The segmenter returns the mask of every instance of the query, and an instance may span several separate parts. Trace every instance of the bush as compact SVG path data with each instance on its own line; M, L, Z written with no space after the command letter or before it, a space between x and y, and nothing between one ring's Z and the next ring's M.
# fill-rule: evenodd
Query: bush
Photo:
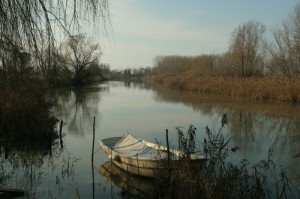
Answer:
M52 103L47 102L45 95L45 89L40 81L27 80L29 81L22 84L14 85L10 84L4 85L2 91L0 94L0 132L2 140L0 140L0 145L4 145L6 149L11 150L15 149L18 150L33 150L48 149L57 137L56 126L57 120L51 112Z

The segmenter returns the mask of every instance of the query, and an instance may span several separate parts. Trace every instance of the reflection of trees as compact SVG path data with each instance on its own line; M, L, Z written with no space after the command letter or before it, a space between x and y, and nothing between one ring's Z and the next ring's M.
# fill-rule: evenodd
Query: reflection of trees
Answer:
M100 93L107 91L108 87L101 87L97 86L93 87L91 86L89 87L81 87L73 89L68 89L57 91L57 104L55 108L55 111L58 116L58 118L64 121L65 125L69 132L79 135L84 135L84 129L88 129L87 126L91 125L92 120L93 116L96 116L98 112L98 105L100 101Z
M151 85L151 88L154 92L154 100L159 101L174 103L182 103L204 114L210 114L216 110L221 111L232 110L246 112L250 112L262 114L267 116L276 117L295 118L299 117L300 113L300 105L295 105L277 102L266 102L250 100L245 99L241 98L235 98L223 95L196 92L192 91L188 91L167 89L162 87L158 85Z
M284 147L291 148L294 154L295 153L300 152L300 144L299 146L300 139L300 135L299 131L300 127L300 122L299 118L290 119L284 118L278 118L273 121L272 120L273 127L277 133L274 141L273 148L275 148L280 147L280 148Z
M265 158L268 154L268 150L272 151L277 154L277 158L284 162L294 163L295 162L299 163L300 159L291 159L294 155L300 152L300 116L300 105L297 106L288 104L271 102L267 103L240 99L234 99L229 97L211 94L203 94L195 92L166 89L156 85L151 87L155 92L154 99L158 101L164 101L174 103L182 103L190 107L204 115L211 115L215 114L221 117L225 112L228 116L229 122L228 134L232 137L233 144L238 146L243 154L250 154L251 157Z
M136 81L138 80L133 81L127 80L129 81L124 81L124 86L127 88L135 88L145 90L149 90L150 88L150 86L144 82L142 81Z
M231 134L237 143L239 143L241 147L249 146L251 142L255 142L257 144L250 150L257 150L257 147L263 146L269 143L271 149L275 149L280 147L287 147L292 142L300 142L300 134L297 132L300 127L300 122L298 118L294 119L290 119L277 117L271 117L256 113L243 112L239 111L229 111L230 118L229 125ZM272 140L272 142L269 141Z
M251 141L256 141L256 133L253 127L254 127L254 125L257 121L254 120L257 118L253 117L256 114L245 112L232 112L227 114L230 115L229 120L229 122L230 132L236 136L240 137L244 137L246 140Z
M217 95L203 94L196 92L190 92L167 89L157 86L151 87L156 91L155 94L154 99L158 101L165 101L175 103L183 103L187 106L189 106L205 115L209 115L216 114L221 116L225 113L229 116L230 132L233 136L237 136L244 139L248 142L257 141L264 136L272 136L276 135L277 139L282 138L300 141L300 133L297 132L300 126L300 106L296 106L282 103L261 103L253 101L239 99L235 99L224 96Z

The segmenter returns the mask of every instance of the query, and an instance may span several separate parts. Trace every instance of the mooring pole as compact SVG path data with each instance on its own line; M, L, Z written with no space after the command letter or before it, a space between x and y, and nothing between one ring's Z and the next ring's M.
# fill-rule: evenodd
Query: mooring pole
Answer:
M166 139L167 149L167 153L168 167L170 167L170 157L169 144L168 133L168 129L166 129Z
M171 172L170 161L170 153L169 144L168 133L168 129L166 129L166 138L167 150L167 154L168 168L168 179L170 179Z
M92 150L92 164L93 166L94 158L94 149L95 135L95 117L94 115L93 124L93 137Z
M93 164L94 160L94 151L95 135L95 117L94 115L93 122L93 136L92 151L92 158L91 162L92 172L92 191L93 199L95 198L95 187L94 172L94 168Z

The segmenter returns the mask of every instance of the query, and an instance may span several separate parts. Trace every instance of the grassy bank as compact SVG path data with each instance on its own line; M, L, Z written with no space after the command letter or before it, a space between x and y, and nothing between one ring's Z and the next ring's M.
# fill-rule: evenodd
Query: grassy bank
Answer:
M276 77L254 77L242 78L234 77L212 76L187 76L183 75L161 75L149 76L144 79L148 82L157 82L165 87L169 88L196 91L204 93L213 93L222 94L233 97L245 97L249 99L260 100L276 100L289 102L296 103L300 103L300 79L296 78Z

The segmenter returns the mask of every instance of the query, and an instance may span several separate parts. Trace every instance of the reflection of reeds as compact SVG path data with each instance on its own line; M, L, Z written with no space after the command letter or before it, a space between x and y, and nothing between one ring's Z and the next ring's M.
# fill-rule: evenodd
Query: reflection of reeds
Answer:
M300 106L295 105L293 104L276 101L268 101L267 103L264 101L257 101L249 99L232 97L218 94L208 93L195 92L191 91L185 91L174 89L169 89L161 86L157 84L150 84L155 91L155 100L160 101L173 102L177 102L184 103L185 105L193 107L193 109L201 111L204 114L208 114L215 110L219 110L221 113L223 109L231 109L235 111L242 112L263 113L261 114L272 116L290 118L298 118L300 111Z
M239 148L237 146L230 150L227 146L231 138L223 136L222 130L227 123L227 119L223 115L222 124L219 131L215 132L206 127L206 137L203 143L203 151L208 158L208 161L197 168L191 168L188 154L183 157L183 162L178 170L172 171L169 181L164 181L165 188L160 190L166 198L225 198L299 198L300 193L296 186L291 182L287 176L287 172L282 168L277 166L272 160L271 151L267 160L263 160L256 164L251 164L246 160L242 160L240 164L229 163L227 159L231 153ZM185 143L194 143L194 136L190 134L191 128L197 130L191 126L185 136L181 130L179 130L179 143L184 143L181 148L187 147L182 150L191 153L191 149L196 149L196 146L191 146Z
M250 99L259 100L273 100L286 101L296 103L300 103L300 87L297 85L300 85L300 79L296 78L274 77L251 77L247 78L211 76L186 76L174 75L170 76L156 75L158 76L147 77L146 80L151 81L159 82L165 86L169 88L174 88L193 91L197 91L205 93L214 93L223 94L234 97L245 97Z

